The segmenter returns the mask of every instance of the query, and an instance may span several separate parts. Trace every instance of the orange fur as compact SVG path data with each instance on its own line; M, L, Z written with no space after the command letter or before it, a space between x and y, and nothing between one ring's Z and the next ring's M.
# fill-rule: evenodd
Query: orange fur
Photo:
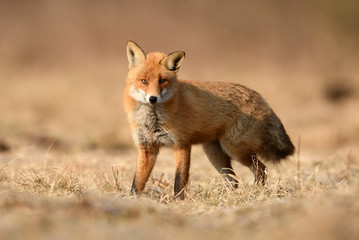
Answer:
M295 150L281 122L263 98L256 92L246 87L235 83L186 81L177 79L177 71L185 56L184 52L175 52L168 55L161 53L151 53L146 55L138 45L130 41L127 45L127 52L130 65L124 97L125 106L135 141L140 150L140 154L132 190L139 194L142 192L153 166L159 148L163 146L173 148L176 161L175 195L184 196L183 191L188 181L191 145L201 143L210 161L218 171L225 175L226 179L236 187L237 183L231 164L231 159L238 161L251 169L255 176L256 181L264 184L267 176L267 168L258 158L276 162L292 154Z

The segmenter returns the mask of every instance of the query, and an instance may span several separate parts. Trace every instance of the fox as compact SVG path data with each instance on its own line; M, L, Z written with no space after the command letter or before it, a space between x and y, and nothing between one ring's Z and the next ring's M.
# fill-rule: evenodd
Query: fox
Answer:
M127 41L127 55L129 66L124 93L124 104L135 143L138 149L138 159L131 189L132 194L141 195L155 164L160 148L165 147L172 149L175 161L174 198L184 199L189 177L192 145L201 144L205 154L214 167L233 188L237 188L239 183L232 167L232 161L237 161L250 169L254 175L255 183L265 185L267 181L268 170L266 166L261 160L276 163L287 158L295 152L295 148L290 139L281 121L261 95L255 91L238 83L184 80L177 79L177 73L185 57L185 51L176 51L169 54L158 52L145 53L138 44L133 41Z

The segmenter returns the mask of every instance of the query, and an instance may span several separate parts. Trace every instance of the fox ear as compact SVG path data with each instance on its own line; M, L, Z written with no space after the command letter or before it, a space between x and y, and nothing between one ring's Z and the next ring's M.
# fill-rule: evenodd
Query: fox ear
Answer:
M164 58L161 62L161 64L165 66L168 70L173 71L178 71L179 68L184 59L185 55L185 52L181 51L177 51L177 52L170 53L169 55Z
M131 68L138 65L143 62L146 58L146 56L144 52L136 43L132 41L128 41L127 44L127 56L129 63L129 68Z

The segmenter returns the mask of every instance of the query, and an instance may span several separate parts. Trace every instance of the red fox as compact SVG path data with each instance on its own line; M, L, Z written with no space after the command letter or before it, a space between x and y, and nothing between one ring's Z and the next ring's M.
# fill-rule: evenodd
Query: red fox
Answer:
M232 168L231 160L238 161L249 168L255 176L255 181L261 184L265 184L267 177L267 168L259 159L276 162L293 154L295 149L280 120L259 93L237 83L185 81L177 79L177 73L186 55L182 50L167 54L157 52L146 54L134 41L127 41L127 55L129 63L129 69L124 96L125 107L139 154L131 191L139 195L143 190L155 163L157 155L161 147L169 147L173 149L176 166L174 189L174 195L182 200L189 177L191 146L195 144L202 144L205 153L212 164L235 188L239 185Z

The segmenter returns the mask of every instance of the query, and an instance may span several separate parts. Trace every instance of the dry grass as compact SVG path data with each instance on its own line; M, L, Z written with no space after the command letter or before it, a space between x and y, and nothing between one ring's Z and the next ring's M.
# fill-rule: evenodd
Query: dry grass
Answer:
M36 153L23 156L7 164L3 161L21 152L14 152L2 159L0 174L0 187L1 191L0 210L2 216L0 220L0 239L45 239L54 238L81 239L85 238L98 239L136 239L142 236L151 239L184 238L193 239L204 238L209 239L246 237L252 239L265 237L271 239L289 236L294 239L356 239L359 233L357 227L359 223L359 187L359 164L352 155L348 166L348 156L338 156L313 164L313 159L305 159L301 161L300 186L297 177L297 164L295 159L276 167L271 165L269 183L266 187L253 186L251 173L239 165L234 165L239 176L240 187L235 190L228 188L225 182L212 168L199 149L195 148L191 174L191 182L188 188L186 201L173 200L172 193L174 177L171 155L168 150L160 155L157 165L142 197L138 198L128 194L136 158L136 152L132 150L124 152L82 151L78 153L60 154L56 151L49 151L34 149Z

